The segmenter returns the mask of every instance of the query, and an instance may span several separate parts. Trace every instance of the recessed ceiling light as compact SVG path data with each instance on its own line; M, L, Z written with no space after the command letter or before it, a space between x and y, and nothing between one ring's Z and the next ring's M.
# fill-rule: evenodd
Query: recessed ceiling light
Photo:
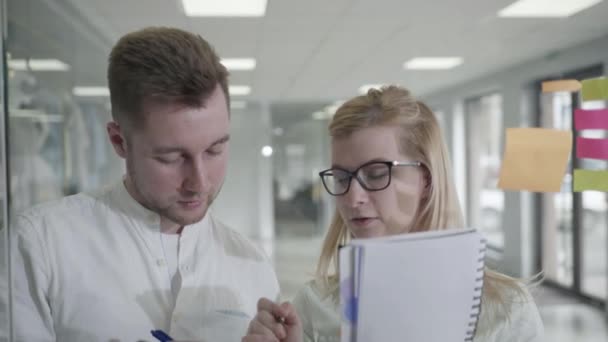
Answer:
M43 122L48 122L57 123L65 121L63 115L59 114L50 114L38 110L26 109L13 109L9 112L10 117L19 118L26 118L32 120Z
M20 71L29 69L28 68L27 61L23 59L11 59L9 60L8 61L8 68L10 69Z
M261 150L261 154L265 157L269 157L272 156L273 152L273 148L271 146L265 145L267 146L263 146Z
M256 65L256 60L253 58L222 58L221 63L229 70L251 70L255 69Z
M245 109L247 106L247 102L245 101L231 101L230 106L231 109L237 109L237 110L241 109Z
M498 12L498 17L519 18L561 18L568 17L595 5L603 1L601 0L561 0L557 1L553 0L519 0L504 8Z
M326 111L316 111L312 113L312 118L315 120L323 120L327 119L331 117Z
M359 89L359 93L362 94L367 94L367 92L371 89L379 89L383 86L385 86L382 84L368 84L361 86Z
M265 15L267 4L267 0L182 0L183 7L186 15L193 17L199 16L206 17L260 17Z
M242 85L233 85L229 86L229 92L231 96L238 96L249 95L251 92L251 88L250 86Z
M8 61L8 65L9 69L20 71L26 70L37 71L66 71L70 69L69 65L59 60L55 59L12 59Z
M404 63L403 68L413 70L441 70L450 69L455 67L463 63L463 58L459 57L418 57L410 60Z
M325 107L324 110L332 117L336 112L345 102L346 101L341 100L337 100L339 101L336 101L332 104Z
M108 96L110 95L110 91L107 87L95 86L77 86L73 88L73 94L76 96L84 96L97 97Z

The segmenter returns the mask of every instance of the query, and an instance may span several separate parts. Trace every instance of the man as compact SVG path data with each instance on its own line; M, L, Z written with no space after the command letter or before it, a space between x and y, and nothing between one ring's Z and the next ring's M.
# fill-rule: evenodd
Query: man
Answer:
M220 224L207 211L219 191L226 173L229 139L229 99L226 70L209 44L199 36L181 30L168 28L150 28L125 35L114 47L109 58L108 79L111 96L113 121L107 125L107 133L116 153L126 161L127 175L114 186L97 194L80 194L34 208L17 217L13 230L14 288L14 324L17 341L124 341L153 340L149 330L163 329L176 340L239 341L256 311L256 303L259 297L277 298L278 294L276 275L264 255L243 237Z

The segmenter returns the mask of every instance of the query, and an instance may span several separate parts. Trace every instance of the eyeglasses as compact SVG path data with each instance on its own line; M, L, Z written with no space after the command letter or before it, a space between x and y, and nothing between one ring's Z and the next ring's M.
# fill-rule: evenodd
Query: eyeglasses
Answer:
M330 195L335 196L340 196L346 194L349 190L353 176L366 191L379 191L385 189L390 185L392 173L392 168L396 166L402 166L419 167L423 164L419 162L377 161L372 161L362 165L352 172L339 168L333 168L322 171L319 174L325 188Z

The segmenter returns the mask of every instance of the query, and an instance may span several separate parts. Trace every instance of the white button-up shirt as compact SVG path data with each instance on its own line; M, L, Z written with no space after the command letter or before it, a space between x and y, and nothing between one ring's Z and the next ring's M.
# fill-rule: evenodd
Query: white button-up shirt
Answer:
M121 182L107 191L92 195L81 194L36 207L17 217L13 226L14 322L16 340L29 342L44 341L78 342L91 341L154 341L149 331L162 328L177 340L216 341L241 341L250 319L256 314L256 304L259 297L277 298L279 293L276 275L264 254L245 238L217 222L209 214L200 222L183 228L179 243L178 270L181 276L181 286L175 299L171 291L171 281L161 243L159 215L147 210L130 196Z

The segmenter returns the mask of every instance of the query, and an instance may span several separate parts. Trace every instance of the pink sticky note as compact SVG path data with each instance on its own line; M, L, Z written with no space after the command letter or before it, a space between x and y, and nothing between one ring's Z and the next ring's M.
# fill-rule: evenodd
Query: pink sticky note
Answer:
M601 159L608 160L608 139L593 139L581 137L577 137L577 144L576 149L578 158L582 158Z
M574 114L575 126L575 130L590 129L603 129L608 130L608 109L598 109L592 110L576 109Z

